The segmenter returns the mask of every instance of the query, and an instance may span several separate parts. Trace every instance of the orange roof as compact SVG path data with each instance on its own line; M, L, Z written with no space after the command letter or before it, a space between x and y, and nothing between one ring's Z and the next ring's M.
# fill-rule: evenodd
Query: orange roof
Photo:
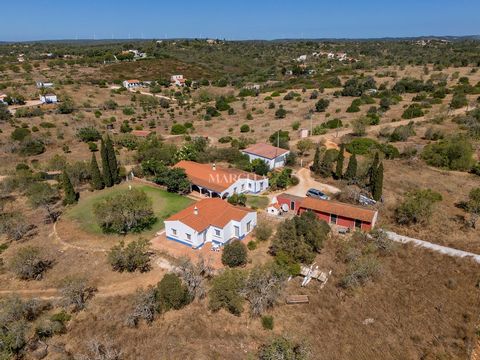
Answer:
M197 162L183 160L174 165L174 167L184 169L189 179L193 184L218 192L222 192L229 188L233 184L240 179L246 179L259 180L265 178L255 174L236 169L223 167L216 165L214 170L214 165L197 163Z
M128 83L140 83L140 80L134 79L132 80L127 80Z
M148 130L134 130L130 133L136 136L142 137L146 137L152 133L152 131Z
M360 220L371 223L373 222L377 211L368 209L353 205L329 200L324 200L307 197L301 201L299 207L302 208L317 211L344 217L352 219Z
M166 219L165 221L179 221L199 232L200 232L210 226L221 228L228 224L231 220L240 221L249 213L256 212L247 208L234 206L219 198L206 198L190 206ZM195 208L198 210L197 214L195 214Z
M285 149L284 149L267 144L263 143L257 143L241 151L269 159L273 159L290 151Z

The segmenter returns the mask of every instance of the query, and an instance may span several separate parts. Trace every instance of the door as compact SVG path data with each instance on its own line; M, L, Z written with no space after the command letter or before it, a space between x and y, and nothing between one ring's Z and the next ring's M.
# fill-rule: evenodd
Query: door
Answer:
M360 230L361 229L362 221L360 220L355 220L355 228Z
M239 238L240 236L240 230L238 226L234 226L234 233L235 237Z

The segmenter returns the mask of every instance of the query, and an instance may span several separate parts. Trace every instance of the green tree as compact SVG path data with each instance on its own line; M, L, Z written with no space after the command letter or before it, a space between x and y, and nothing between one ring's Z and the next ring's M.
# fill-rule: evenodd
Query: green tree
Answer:
M407 193L403 201L395 210L395 216L396 222L403 225L416 224L423 224L428 222L432 214L434 204L442 200L442 195L429 189L422 190L418 189Z
M118 184L121 180L119 174L119 169L113 144L112 140L107 136L105 143L106 152L107 154L108 164L110 171L112 182L114 184Z
M37 208L40 207L46 210L49 220L53 222L58 218L59 212L54 209L55 204L59 201L59 196L58 191L46 182L39 182L33 184L28 188L27 192L27 196L29 201L33 208Z
M267 175L270 170L269 166L264 160L260 159L253 159L250 165L253 172L258 175L263 176Z
M245 245L239 240L233 240L233 241L225 245L222 254L222 263L227 266L232 267L236 267L246 265L248 256L247 253L247 249Z
M344 158L345 158L344 154L345 150L345 145L342 143L340 146L339 152L336 163L335 175L336 179L341 179L343 176Z
M466 204L466 208L469 213L470 213L471 217L469 223L473 229L474 228L475 228L477 221L480 216L480 188L475 188L471 190L469 194L469 198Z
M109 160L107 151L108 151L105 145L105 143L103 139L101 139L101 146L100 151L102 162L102 166L103 182L106 187L110 187L113 186L113 182L112 178L109 164Z
M345 174L345 178L349 180L355 180L357 176L357 164L356 155L354 154L350 157L349 161Z
M315 152L312 165L310 168L315 174L318 174L320 169L321 153L320 148L321 147L317 146Z
M104 188L104 184L103 179L100 172L95 154L96 153L92 153L92 156L90 166L91 185L92 189L96 190L100 190Z
M291 360L306 360L310 358L308 349L302 344L294 342L284 337L275 337L272 341L268 343L261 346L258 353L258 360L274 360L278 359Z
M323 98L319 100L318 100L315 106L315 110L318 112L325 112L330 103L328 99L323 99Z
M367 175L369 180L369 185L372 190L376 181L376 177L379 164L379 156L378 152L376 152L374 158L374 159L370 167L369 168Z
M112 232L122 234L130 232L139 232L149 228L155 223L157 219L154 214L152 207L152 201L143 190L134 188L120 192L109 196L101 200L94 205L94 213L98 223L104 232L108 233Z
M79 193L75 192L74 188L66 171L64 171L62 175L62 186L64 194L63 204L66 205L70 205L75 203L78 201Z
M381 163L375 171L374 183L373 184L372 193L373 199L377 201L381 199L383 191L383 176L384 170L383 163Z
M164 312L168 311L172 309L178 310L190 303L191 299L189 294L188 289L182 282L180 278L175 274L171 273L167 273L157 285L155 292L155 297L157 304L159 312Z
M243 310L244 299L242 295L245 285L246 277L243 271L236 269L227 269L213 278L211 287L209 293L209 308L213 311L217 311L223 308L235 315L240 315Z
M145 239L139 239L131 242L125 247L123 240L120 244L113 247L108 254L108 260L114 271L124 272L122 271L133 272L137 270L143 273L148 271L151 269L150 260L151 253L149 249L150 242Z
M50 268L53 262L42 254L40 248L29 246L19 249L10 262L10 269L19 279L26 280L40 280L46 270Z

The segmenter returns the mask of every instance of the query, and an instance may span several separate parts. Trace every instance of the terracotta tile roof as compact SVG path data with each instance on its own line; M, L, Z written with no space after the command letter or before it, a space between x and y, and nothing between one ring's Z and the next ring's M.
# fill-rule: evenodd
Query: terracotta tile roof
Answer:
M254 180L260 180L265 178L255 174L236 169L223 167L216 165L214 170L213 165L209 164L203 164L191 161L183 160L173 166L177 168L183 168L192 184L200 186L218 192L222 192L227 189L239 179L248 178Z
M140 80L134 79L132 80L127 80L128 83L140 83Z
M281 155L285 154L289 152L289 150L284 149L273 146L268 144L262 143L257 143L241 151L251 154L256 155L257 155L261 157L269 159L273 159Z
M179 221L199 232L203 231L210 226L214 226L220 228L224 228L231 220L240 221L249 213L256 212L247 208L234 206L219 198L206 198L190 206L166 219L165 221ZM195 214L195 209L196 207L199 213Z
M142 137L146 137L152 133L152 131L148 130L134 130L130 133L136 136Z
M329 200L324 200L307 197L300 202L299 208L309 209L312 210L340 216L352 219L360 220L371 223L373 222L377 211L368 209L353 205Z
M294 195L286 193L282 193L278 195L277 194L277 199L286 199L296 201L301 201L305 198L303 197Z

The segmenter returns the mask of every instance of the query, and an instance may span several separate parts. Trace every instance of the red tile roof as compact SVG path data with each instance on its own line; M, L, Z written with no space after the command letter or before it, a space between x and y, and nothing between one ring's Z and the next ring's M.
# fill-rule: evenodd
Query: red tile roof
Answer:
M213 165L209 164L204 164L183 160L173 166L177 168L183 168L192 184L203 187L218 192L222 192L229 188L233 184L240 179L245 179L260 180L265 178L255 174L236 169L223 167L216 165L214 170Z
M199 232L203 231L210 226L214 226L220 228L224 228L231 220L240 221L248 214L255 212L247 208L234 206L223 200L218 198L207 198L200 201L173 215L164 221L179 221ZM196 208L199 213L195 214L195 208Z
M365 222L371 223L374 221L377 211L368 209L353 205L329 200L324 200L307 197L300 202L299 208L302 208L326 213L344 217L352 219L361 220Z
M127 80L128 83L140 83L140 80L134 79L132 80Z
M257 143L241 151L251 154L256 155L257 155L261 157L269 159L273 159L289 152L289 150L284 149L267 144L263 143Z

